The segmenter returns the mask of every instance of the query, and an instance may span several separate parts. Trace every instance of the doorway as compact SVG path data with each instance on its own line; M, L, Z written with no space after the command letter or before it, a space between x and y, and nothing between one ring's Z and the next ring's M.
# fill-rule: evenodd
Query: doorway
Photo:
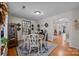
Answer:
M66 43L69 38L69 19L67 18L63 18L58 20L57 20L55 24L54 31L55 36L54 34L54 36L57 41L61 44L62 43L63 45L65 41ZM61 43L61 41L62 41L62 42Z

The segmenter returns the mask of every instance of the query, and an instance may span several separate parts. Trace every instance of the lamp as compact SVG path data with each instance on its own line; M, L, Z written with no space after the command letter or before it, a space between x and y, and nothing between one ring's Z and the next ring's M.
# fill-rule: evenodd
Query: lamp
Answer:
M33 12L37 15L42 14L40 13L42 12L38 11Z

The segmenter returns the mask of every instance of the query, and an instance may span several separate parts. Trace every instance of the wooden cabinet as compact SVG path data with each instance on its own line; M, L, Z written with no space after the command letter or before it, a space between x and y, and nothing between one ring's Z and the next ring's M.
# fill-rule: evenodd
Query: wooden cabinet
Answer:
M9 39L8 43L8 47L18 46L16 45L18 45L17 38L17 29L16 24L12 23L9 23L8 32L8 39Z

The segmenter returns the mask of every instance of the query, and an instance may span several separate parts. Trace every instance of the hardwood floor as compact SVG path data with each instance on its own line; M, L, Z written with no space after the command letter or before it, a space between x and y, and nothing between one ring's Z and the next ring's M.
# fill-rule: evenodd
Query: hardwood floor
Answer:
M79 56L79 50L74 48L69 47L69 43L65 42L64 43L63 45L63 41L62 36L57 35L59 36L55 37L57 38L53 40L55 41L50 42L52 41L48 41L49 44L55 44L57 47L48 55L51 56ZM16 56L17 55L16 48L17 47L12 47L14 48L9 48L8 52L8 56Z
M17 54L16 47L11 47L13 48L9 48L8 51L8 56L17 56Z
M51 56L79 56L79 50L74 48L69 47L69 43L65 42L63 44L63 41L62 36L57 36L57 37L53 42L49 42L54 44L58 46L48 55Z

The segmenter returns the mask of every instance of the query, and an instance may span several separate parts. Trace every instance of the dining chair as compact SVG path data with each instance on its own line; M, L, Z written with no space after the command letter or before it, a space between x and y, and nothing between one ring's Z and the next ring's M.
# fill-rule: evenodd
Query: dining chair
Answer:
M47 39L48 34L46 30L44 37L43 42L43 44L45 49L47 50L47 43L48 37Z
M24 41L23 47L25 47L26 45L27 49L29 49L29 45L30 41L29 43L30 39L30 36L28 35L23 35L23 39Z
M30 48L29 52L31 55L31 53L34 47L35 48L38 48L35 50L35 49L33 50L36 51L37 51L37 54L39 54L39 43L38 39L39 41L38 36L37 34L31 34L30 37Z

